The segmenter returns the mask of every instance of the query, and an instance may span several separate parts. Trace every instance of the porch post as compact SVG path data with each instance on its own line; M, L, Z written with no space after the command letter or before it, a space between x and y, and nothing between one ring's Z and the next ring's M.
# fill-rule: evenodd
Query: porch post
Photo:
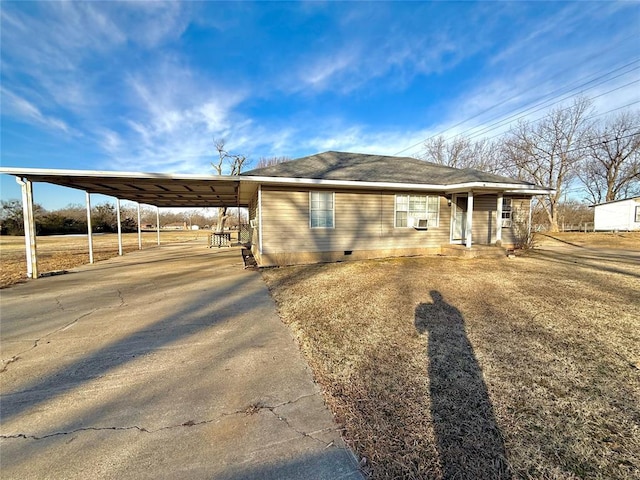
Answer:
M264 254L263 253L263 249L262 228L262 193L261 184L259 184L258 189L258 203L257 207L258 223L258 250L260 255Z
M118 245L118 251L120 256L122 256L123 255L122 236L121 221L120 200L121 199L117 198L116 197L117 222Z
M139 250L143 249L142 248L141 226L141 216L140 203L137 203L137 213L138 233L138 242Z
M502 218L503 198L503 194L499 193L497 197L496 224L496 242L501 241L502 239Z
M21 187L23 211L23 217L25 244L25 250L27 266L27 278L38 278L37 257L36 233L33 211L33 199L32 184L29 180L16 177L16 181Z
M157 245L160 245L160 225L159 208L160 207L156 206L156 218L157 238Z
M533 197L530 197L529 200L528 224L528 238L531 243L533 242L532 235L532 201ZM585 233L586 231L586 226L585 228Z
M89 251L89 263L92 264L94 263L93 248L92 232L91 213L91 208L90 193L86 190L86 198L87 220L88 243Z
M473 213L472 215L473 209L473 192L469 190L467 199L466 226L466 247L471 249L472 245L472 221Z

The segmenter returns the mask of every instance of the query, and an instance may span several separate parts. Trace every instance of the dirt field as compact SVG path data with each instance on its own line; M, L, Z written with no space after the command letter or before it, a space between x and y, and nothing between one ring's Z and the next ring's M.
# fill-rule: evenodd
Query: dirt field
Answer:
M40 274L73 268L83 264L89 263L87 236L68 236L42 236L37 238L38 258L38 266ZM5 287L26 280L26 266L24 237L8 236L0 236L0 289ZM94 261L104 260L118 255L118 240L116 234L93 235L94 252ZM161 231L161 243L167 243L200 240L205 242L208 231ZM138 233L123 234L123 252L130 252L138 249ZM157 232L143 232L142 237L143 248L149 248L157 245Z
M464 260L439 257L411 258L271 269L263 272L285 322L292 327L333 411L344 426L346 439L361 457L364 466L375 479L506 478L556 479L640 479L640 234L560 234L557 241L545 236L537 250L517 258Z

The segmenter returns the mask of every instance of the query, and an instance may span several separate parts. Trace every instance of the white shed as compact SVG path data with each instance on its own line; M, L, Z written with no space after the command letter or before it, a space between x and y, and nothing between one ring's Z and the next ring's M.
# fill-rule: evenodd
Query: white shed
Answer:
M620 230L625 231L640 230L640 196L603 203L594 205L594 229L598 231L607 231Z

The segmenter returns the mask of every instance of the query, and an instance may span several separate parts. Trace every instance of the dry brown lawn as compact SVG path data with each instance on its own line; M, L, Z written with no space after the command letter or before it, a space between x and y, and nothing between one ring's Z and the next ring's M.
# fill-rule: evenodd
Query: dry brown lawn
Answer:
M38 263L39 273L44 274L73 268L89 262L87 235L81 236L65 235L67 236L45 236L37 237ZM0 288L4 288L13 284L26 280L26 262L24 237L12 236L0 236ZM118 255L118 240L116 234L93 235L94 252L94 261L104 260ZM206 239L207 231L161 231L161 243L167 243ZM138 233L123 234L123 252L130 252L138 249ZM157 232L142 232L142 245L144 249L157 245Z
M558 236L562 241L594 247L585 257L582 248L549 239L536 251L516 258L463 260L443 257L408 258L270 269L262 272L285 322L292 327L331 408L344 428L345 438L361 458L365 470L375 479L479 479L520 478L543 479L640 479L640 258L621 249L618 255L594 256L593 250L604 241L599 233L579 240L566 234ZM640 250L639 234L622 234L616 245L605 241L605 247ZM553 250L554 242L565 249Z
M553 244L555 239L575 246L614 249L621 249L640 250L640 232L589 232L585 233L575 232L565 232L561 233L557 233L537 234L536 241L538 245Z

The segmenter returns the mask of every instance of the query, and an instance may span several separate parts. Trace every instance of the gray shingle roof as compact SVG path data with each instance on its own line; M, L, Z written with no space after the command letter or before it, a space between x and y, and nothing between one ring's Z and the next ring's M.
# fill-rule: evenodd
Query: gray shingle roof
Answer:
M241 174L247 176L256 176L348 181L445 185L473 182L502 183L529 185L534 185L529 183L472 169L459 169L440 165L408 157L399 157L342 152L328 151L267 167L255 169Z

